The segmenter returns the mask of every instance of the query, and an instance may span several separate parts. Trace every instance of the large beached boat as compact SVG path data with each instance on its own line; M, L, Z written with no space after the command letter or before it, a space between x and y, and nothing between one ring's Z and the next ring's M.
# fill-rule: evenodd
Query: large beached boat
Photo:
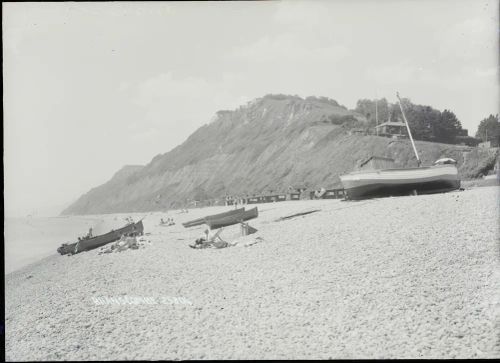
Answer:
M446 165L438 165L426 167L391 169L386 169L371 171L360 171L347 174L340 177L348 199L361 199L388 196L395 196L408 195L413 193L422 194L440 193L455 190L460 188L460 181L458 177L458 171L455 165L448 164Z
M62 244L56 251L62 255L73 254L94 249L115 241L119 240L123 235L142 235L144 229L143 225L142 220L136 223L131 223L119 229L111 231L105 234L98 236L86 239L82 239L77 242L68 244Z
M458 176L458 170L452 159L445 158L438 161L433 166L421 167L421 163L411 133L398 93L397 96L402 113L418 164L417 168L391 168L366 171L356 171L339 177L341 181L348 199L362 199L387 196L397 196L413 194L426 194L446 192L458 189L460 188L460 180Z

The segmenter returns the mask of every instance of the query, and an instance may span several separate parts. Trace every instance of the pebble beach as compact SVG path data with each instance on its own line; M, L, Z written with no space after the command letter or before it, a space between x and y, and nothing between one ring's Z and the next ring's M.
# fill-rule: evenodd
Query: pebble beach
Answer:
M259 232L241 237L239 225L225 228L220 237L236 246L219 249L193 249L188 246L202 234L206 225L185 229L182 222L225 211L231 207L211 207L191 210L187 213L150 213L144 220L145 233L141 249L102 254L94 250L71 256L52 255L5 276L5 346L7 361L60 360L108 360L263 359L500 358L499 186L491 186L441 194L353 201L330 200L290 201L258 205L259 217L248 222ZM177 225L168 227L158 226L161 217L173 217ZM317 212L279 221L282 217L313 210Z

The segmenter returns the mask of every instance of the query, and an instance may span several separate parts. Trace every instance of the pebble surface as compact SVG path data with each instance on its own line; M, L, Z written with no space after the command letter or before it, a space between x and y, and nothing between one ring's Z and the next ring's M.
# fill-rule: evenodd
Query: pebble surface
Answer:
M259 205L259 218L249 223L259 231L254 235L239 237L239 226L227 227L220 236L227 241L243 241L233 248L196 250L187 246L203 233L204 226L186 229L179 223L228 209L219 207L194 210L189 213L174 215L177 225L167 228L157 226L160 215L149 215L144 222L151 243L141 249L101 255L95 250L71 256L51 256L6 276L5 309L6 359L10 361L29 360L233 359L474 358L499 358L500 354L499 187L485 187L443 194L379 199L355 202L332 200L285 202ZM276 223L277 218L314 209L321 211ZM259 237L259 243L248 243Z

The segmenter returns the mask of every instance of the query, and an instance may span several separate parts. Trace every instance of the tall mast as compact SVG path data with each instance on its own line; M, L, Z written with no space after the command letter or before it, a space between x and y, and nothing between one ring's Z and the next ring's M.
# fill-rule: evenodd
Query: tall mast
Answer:
M377 137L379 132L378 129L378 98L376 101L375 107L376 105L375 109L376 117L376 131Z
M420 166L421 162L419 158L419 157L414 141L412 137L411 131L403 109L401 100L399 96L399 94L397 91L397 96L399 103L400 108L402 113L403 118L405 122L407 129L413 148L415 154L417 159L418 166Z

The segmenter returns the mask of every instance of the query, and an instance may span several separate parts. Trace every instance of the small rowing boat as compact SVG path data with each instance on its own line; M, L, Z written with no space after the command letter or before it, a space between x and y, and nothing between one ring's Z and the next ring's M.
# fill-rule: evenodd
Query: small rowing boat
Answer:
M142 235L144 229L143 225L142 220L136 223L131 223L119 229L111 231L105 234L87 239L83 239L77 242L68 244L62 244L56 251L62 255L73 254L94 249L115 241L119 240L123 235L132 235L130 236Z
M257 207L239 213L224 217L218 218L210 218L205 220L205 223L209 226L211 230L224 227L243 222L248 220L253 219L258 217L258 211Z
M241 213L245 211L245 208L238 208L240 209L236 209L221 213L213 215L211 215L201 218L193 220L183 223L181 224L186 228L188 228L200 225L206 223L207 218L209 220L221 218Z

